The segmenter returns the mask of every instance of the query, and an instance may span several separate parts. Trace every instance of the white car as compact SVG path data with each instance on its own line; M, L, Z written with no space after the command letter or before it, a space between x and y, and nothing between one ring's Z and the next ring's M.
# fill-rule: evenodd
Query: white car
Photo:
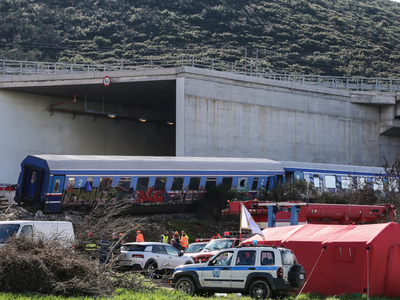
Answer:
M145 271L146 276L149 278L156 278L161 274L168 274L166 273L171 272L178 266L186 264L194 264L192 258L186 256L171 245L157 242L132 242L128 243L124 243L121 248L121 255L118 264L121 269L130 270Z

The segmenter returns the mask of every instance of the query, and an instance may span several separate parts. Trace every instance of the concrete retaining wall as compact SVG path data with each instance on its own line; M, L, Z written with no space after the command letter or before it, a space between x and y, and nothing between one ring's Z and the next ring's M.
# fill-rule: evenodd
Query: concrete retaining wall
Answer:
M360 104L351 102L360 97L347 91L324 89L292 83L278 82L256 78L243 80L243 76L219 74L204 70L193 72L187 68L181 76L185 78L182 82L184 93L184 143L177 144L177 154L188 156L262 157L279 160L378 166L383 163L383 156L393 161L400 148L400 137L380 136L380 118L381 106L372 102ZM394 104L396 96L388 94L387 98L392 98Z

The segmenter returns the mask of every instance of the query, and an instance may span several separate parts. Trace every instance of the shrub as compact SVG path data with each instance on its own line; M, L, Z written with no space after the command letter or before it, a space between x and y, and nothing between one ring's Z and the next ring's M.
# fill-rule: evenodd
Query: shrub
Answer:
M79 294L86 295L92 295L109 294L112 290L109 278L102 273L98 265L85 259L81 259L72 249L68 249L62 246L59 242L55 241L34 240L26 238L13 238L6 242L3 247L0 247L0 291L17 293L34 292L46 294L69 295Z
M143 277L136 273L128 273L120 274L108 269L101 265L96 261L89 260L77 250L63 247L59 242L55 241L34 240L26 238L12 238L5 243L0 249L0 292L21 293L38 293L51 295L72 296L78 295L93 296L102 296L111 295L118 288L124 288L137 291L142 290L148 291L153 289Z

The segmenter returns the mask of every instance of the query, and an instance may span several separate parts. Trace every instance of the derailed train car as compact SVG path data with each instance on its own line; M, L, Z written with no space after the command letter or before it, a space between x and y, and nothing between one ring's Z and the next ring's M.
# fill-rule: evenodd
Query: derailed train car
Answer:
M32 207L36 210L48 212L59 212L67 208L89 208L95 203L115 202L121 199L129 199L136 205L180 203L189 203L202 198L206 190L218 185L223 184L240 192L255 196L261 187L271 189L282 182L284 175L284 171L280 162L266 159L236 158L222 158L166 157L114 156L62 155L28 155L21 164L21 170L16 191L15 201L22 205Z
M313 188L318 192L325 192L329 191L336 194L339 191L343 191L355 189L361 189L369 185L374 191L383 191L385 188L398 191L397 185L398 179L386 175L386 170L382 167L359 166L315 163L293 162L284 161L280 163L285 171L285 178L286 182L293 182L298 180L302 180L312 184Z
M363 187L368 184L377 192L383 191L384 187L398 191L397 178L391 178L384 175L384 168L374 167L294 162L280 162L267 159L245 158L178 157L114 156L66 155L30 155L23 160L14 199L19 204L32 207L37 210L52 212L59 212L67 208L90 208L96 203L114 202L123 199L129 199L136 205L164 204L157 210L153 209L145 211L156 213L167 212L167 204L189 204L202 199L205 192L211 188L222 184L243 194L248 199L255 199L260 190L270 190L283 183L304 180L312 185L319 192L329 191L334 193Z

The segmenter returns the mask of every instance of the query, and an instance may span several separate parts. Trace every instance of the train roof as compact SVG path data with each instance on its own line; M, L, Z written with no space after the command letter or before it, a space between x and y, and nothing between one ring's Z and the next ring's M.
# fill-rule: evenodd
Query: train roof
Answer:
M382 174L386 173L384 167L361 166L347 165L331 164L296 162L286 161L281 162L282 166L286 172L292 172L299 171L303 172L330 173L349 175L353 174L368 175L370 176L375 175Z
M30 155L24 160L23 164L35 164L35 161L40 161L47 164L49 169L53 171L56 170L168 170L187 171L191 170L230 171L246 171L263 172L268 171L283 175L284 171L280 162L268 159L254 158L228 158L206 157L173 157L167 156L163 157L145 156L110 156L102 155L98 156L94 155Z

